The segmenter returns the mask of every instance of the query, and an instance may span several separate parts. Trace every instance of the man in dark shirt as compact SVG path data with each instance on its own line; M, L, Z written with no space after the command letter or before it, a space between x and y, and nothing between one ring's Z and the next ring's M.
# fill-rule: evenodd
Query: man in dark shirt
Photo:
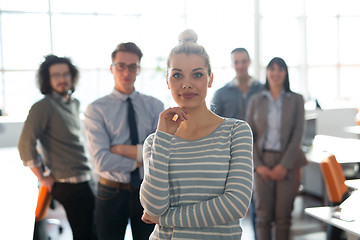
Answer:
M58 200L63 206L66 212L73 234L73 239L96 239L95 234L93 220L94 204L95 200L93 192L90 185L91 175L91 170L87 159L85 155L84 146L81 140L80 135L79 101L71 96L75 89L75 85L78 79L78 71L68 58L60 58L54 55L48 55L43 63L41 64L37 74L39 87L42 94L44 94L44 98L37 102L31 107L20 137L18 145L20 156L25 166L28 166L38 179L40 184L46 187L54 199ZM39 154L37 144L39 140L41 147L41 155ZM50 169L50 174L45 174L43 169Z

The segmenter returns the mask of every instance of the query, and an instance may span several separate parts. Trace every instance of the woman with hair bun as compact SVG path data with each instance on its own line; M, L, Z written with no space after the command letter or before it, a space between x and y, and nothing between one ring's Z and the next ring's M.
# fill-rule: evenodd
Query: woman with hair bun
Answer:
M213 76L208 55L203 47L197 43L197 34L191 30L186 30L179 35L179 43L170 53L167 63L167 73L166 82L174 100L179 105L167 109L159 115L159 122L156 132L148 137L144 144L144 165L145 175L140 192L140 199L144 209L143 222L157 224L149 239L241 239L242 231L239 221L247 212L251 198L253 173L252 152L252 135L250 127L246 122L239 120L219 117L208 109L205 100L207 93L207 89L211 87L213 80Z

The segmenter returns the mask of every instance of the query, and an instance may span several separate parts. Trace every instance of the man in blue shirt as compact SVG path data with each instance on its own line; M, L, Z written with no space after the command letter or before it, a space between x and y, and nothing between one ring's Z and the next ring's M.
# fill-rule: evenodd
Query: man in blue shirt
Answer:
M156 131L159 114L165 109L163 103L156 98L142 94L135 90L134 84L140 71L140 62L142 55L141 51L135 43L120 43L112 53L112 62L110 69L114 77L115 87L111 94L101 98L90 104L85 113L85 125L89 150L94 163L94 170L99 176L95 212L95 218L100 239L123 239L129 219L131 224L133 239L148 239L154 227L141 221L143 210L139 200L139 193L140 181L135 184L135 175L139 180L143 178L142 155L142 144L148 135Z
M246 114L247 105L250 98L255 94L260 92L263 88L263 84L249 75L248 70L249 66L251 62L248 51L244 48L235 48L231 53L232 65L236 73L236 75L231 82L228 83L224 86L216 91L212 100L211 105L211 110L218 115L223 117L234 118L238 119L245 120ZM251 202L251 207L252 221L254 230L255 238L256 240L255 221L256 217L255 212L253 198Z
M231 81L221 88L216 91L212 100L211 105L211 110L218 115L224 117L234 118L244 120L245 116L247 103L251 96L261 91L264 85L259 82L249 75L248 70L249 66L251 62L248 52L245 48L235 48L231 53L232 65L235 70L236 74L232 81Z

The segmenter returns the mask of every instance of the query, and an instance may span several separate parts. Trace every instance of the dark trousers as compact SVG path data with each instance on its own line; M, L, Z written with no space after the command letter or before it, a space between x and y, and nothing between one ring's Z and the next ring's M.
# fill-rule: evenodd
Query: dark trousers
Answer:
M55 183L52 190L52 194L53 198L62 204L66 212L66 214L72 230L74 240L83 240L96 239L96 230L94 224L94 217L95 197L89 181L84 183L75 184L65 183Z
M155 224L146 224L141 219L143 213L143 209L140 203L139 196L139 191L132 191L108 187L98 183L95 212L96 227L97 225L99 239L104 240L115 240L124 239L126 228L130 218L133 240L147 240L152 232Z

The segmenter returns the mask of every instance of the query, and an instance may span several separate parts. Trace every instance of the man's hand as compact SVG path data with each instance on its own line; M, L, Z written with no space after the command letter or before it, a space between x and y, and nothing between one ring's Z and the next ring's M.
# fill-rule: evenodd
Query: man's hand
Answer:
M31 171L35 174L38 179L39 183L47 188L50 193L51 191L54 183L54 179L51 175L45 174L45 177L42 169L38 166L33 166L35 167L30 167Z
M150 215L144 210L142 218L141 218L143 222L147 223L148 224L159 224L159 217L154 217Z
M40 185L45 186L48 190L50 193L52 190L52 189L54 182L54 178L51 176L45 176L40 179L39 180Z

